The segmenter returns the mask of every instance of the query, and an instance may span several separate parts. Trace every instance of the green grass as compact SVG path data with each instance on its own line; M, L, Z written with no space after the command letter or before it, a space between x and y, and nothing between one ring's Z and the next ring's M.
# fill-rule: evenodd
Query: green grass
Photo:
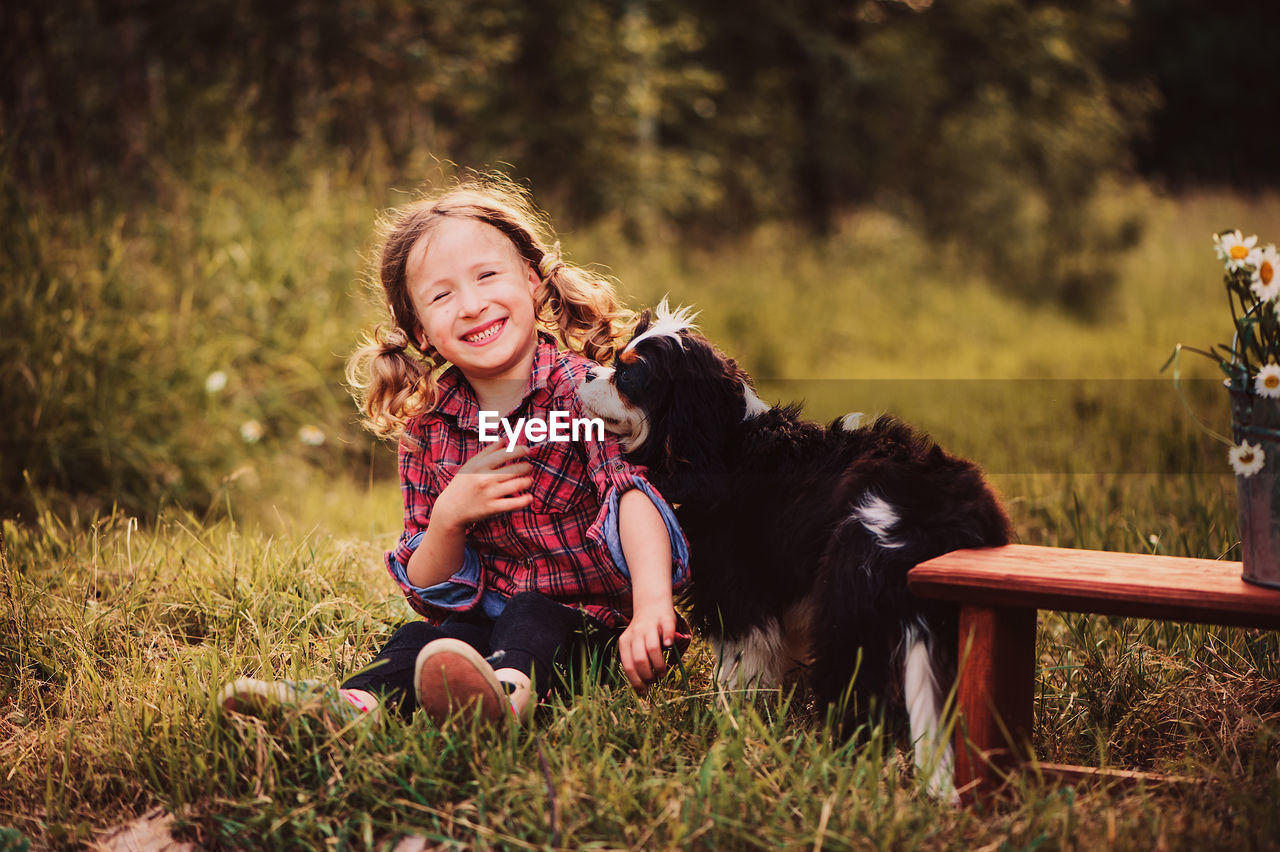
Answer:
M684 666L642 701L608 671L575 701L542 709L533 729L498 736L460 720L440 728L423 719L339 728L302 715L258 721L218 716L211 694L235 676L341 678L361 666L410 614L380 564L401 523L396 485L384 477L392 454L346 438L303 450L287 439L302 417L317 417L335 437L353 428L333 376L363 309L352 291L375 194L358 179L311 180L304 191L274 199L269 180L215 179L187 187L181 206L206 212L147 243L160 211L137 211L134 223L100 241L122 257L117 280L146 280L192 311L166 321L193 329L217 319L223 331L192 336L183 386L170 393L174 416L217 445L201 472L214 496L194 512L151 505L141 518L35 489L21 522L4 521L0 598L0 821L45 846L72 847L159 804L178 817L177 835L208 847L390 849L406 834L443 848L844 849L1267 848L1280 836L1280 643L1272 633L1053 613L1040 618L1034 747L1041 758L1189 774L1204 782L1170 789L1063 787L1026 775L1014 779L1008 800L994 809L955 810L923 795L894 736L874 730L861 747L832 742L815 708L780 695L717 697L706 647L696 643ZM1205 195L1176 201L1118 189L1116 210L1145 209L1149 223L1107 311L1090 323L1012 299L886 216L852 216L832 241L816 245L779 226L719 248L626 247L606 228L563 236L573 258L608 263L637 307L663 295L700 307L706 331L757 376L767 399L805 398L814 417L885 410L902 415L989 468L1023 542L1238 559L1234 486L1220 446L1197 430L1160 367L1177 341L1199 346L1223 339L1229 323L1208 235L1225 226L1280 238L1280 200ZM1220 430L1227 414L1210 365L1187 362L1189 405ZM251 415L274 427L274 439L251 446L225 434ZM222 397L207 397L204 376L222 366L233 378ZM201 263L217 287L199 291ZM301 286L297 274L314 265L318 276ZM142 388L150 406L163 394Z
M1274 635L1227 629L1054 615L1041 619L1035 746L1041 758L1178 772L1205 779L1205 784L1169 791L1066 789L1021 776L1006 804L990 810L958 811L924 796L892 737L878 731L860 748L831 741L813 708L777 695L717 697L710 684L710 654L698 643L678 672L642 701L615 676L598 679L578 700L543 708L533 729L498 735L460 720L438 728L424 718L340 727L288 713L265 721L217 715L210 696L235 676L341 678L360 666L410 613L378 565L382 539L320 531L276 533L173 515L145 530L120 515L70 529L49 518L37 530L6 525L3 583L4 785L0 820L54 846L72 844L160 803L179 816L179 835L212 847L389 848L404 834L420 835L447 848L814 848L930 848L1149 847L1163 836L1169 848L1244 847L1271 843L1277 829L1276 722L1280 715L1280 651ZM352 518L384 512L393 485L367 491L347 485L340 491Z

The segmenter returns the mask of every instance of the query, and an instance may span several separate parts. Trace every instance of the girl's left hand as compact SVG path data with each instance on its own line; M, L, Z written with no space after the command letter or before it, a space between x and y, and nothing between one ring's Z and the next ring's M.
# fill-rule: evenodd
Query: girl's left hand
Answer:
M623 668L633 688L640 694L644 694L650 684L662 677L667 671L665 650L672 646L676 630L676 615L670 604L663 606L659 605L636 610L628 626L619 639L619 651Z

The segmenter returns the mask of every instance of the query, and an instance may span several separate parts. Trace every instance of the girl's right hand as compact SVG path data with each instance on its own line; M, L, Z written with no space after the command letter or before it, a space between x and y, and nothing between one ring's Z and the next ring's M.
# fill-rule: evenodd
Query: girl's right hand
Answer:
M532 451L527 445L519 444L508 451L501 440L485 447L460 467L452 479L437 498L432 514L432 520L463 530L469 525L496 515L528 507L532 502L532 464L520 460Z

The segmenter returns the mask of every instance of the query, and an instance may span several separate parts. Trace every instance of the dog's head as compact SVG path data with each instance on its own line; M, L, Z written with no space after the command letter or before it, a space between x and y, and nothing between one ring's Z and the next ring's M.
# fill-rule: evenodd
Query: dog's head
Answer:
M732 427L768 409L753 392L748 375L694 330L695 314L687 308L669 309L665 298L652 314L645 310L632 336L610 367L592 367L577 393L588 416L601 417L609 431L617 435L629 459L646 466L668 499L680 500L671 490L681 491L724 469L723 447Z

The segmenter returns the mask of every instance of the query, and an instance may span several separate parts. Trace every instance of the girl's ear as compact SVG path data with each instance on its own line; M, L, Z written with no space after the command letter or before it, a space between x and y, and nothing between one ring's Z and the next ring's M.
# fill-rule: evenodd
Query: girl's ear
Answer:
M544 283L538 273L536 267L531 264L526 263L527 274L531 295L536 298L539 294Z

